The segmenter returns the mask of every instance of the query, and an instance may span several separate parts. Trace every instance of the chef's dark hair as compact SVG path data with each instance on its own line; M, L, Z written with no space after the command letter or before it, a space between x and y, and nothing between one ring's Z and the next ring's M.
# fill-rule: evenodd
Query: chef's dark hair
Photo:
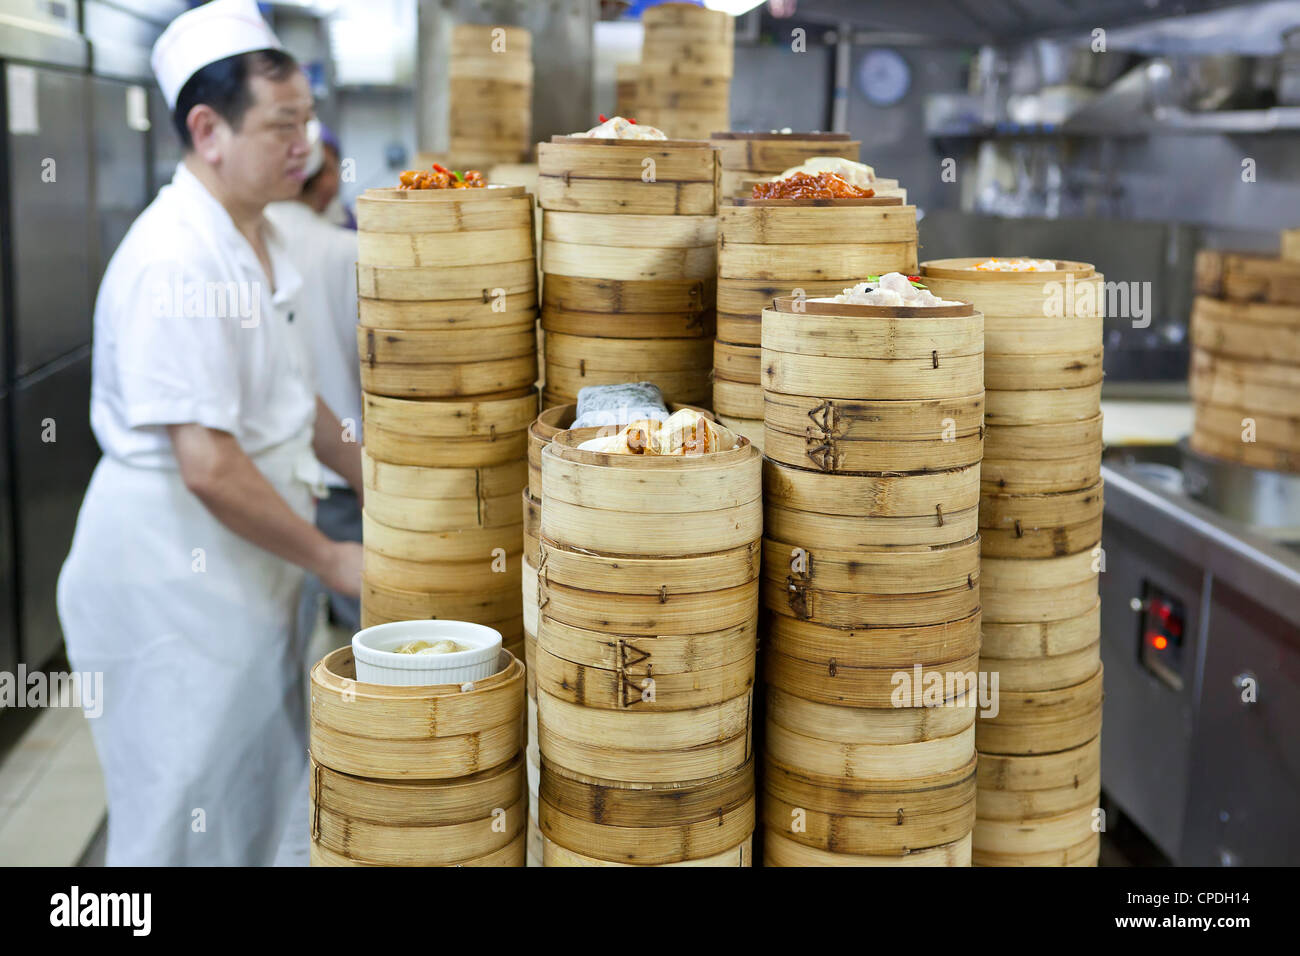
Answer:
M194 105L207 104L237 131L253 100L250 80L257 75L276 81L287 79L298 67L296 60L282 49L266 49L231 56L206 65L186 81L178 95L172 116L173 124L186 151L194 147L187 125L187 118Z

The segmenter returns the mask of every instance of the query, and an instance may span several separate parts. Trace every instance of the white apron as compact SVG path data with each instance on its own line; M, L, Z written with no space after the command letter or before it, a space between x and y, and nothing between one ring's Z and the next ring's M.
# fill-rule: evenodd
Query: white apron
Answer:
M307 744L303 709L306 635L295 634L295 612L303 571L226 530L185 486L177 470L134 467L106 457L97 466L81 510L72 548L59 580L58 605L72 668L103 673L103 715L89 721L106 775L108 809L107 865L264 865L272 862L305 769ZM295 511L310 522L313 508L308 482L318 482L320 466L312 456L310 430L251 459Z

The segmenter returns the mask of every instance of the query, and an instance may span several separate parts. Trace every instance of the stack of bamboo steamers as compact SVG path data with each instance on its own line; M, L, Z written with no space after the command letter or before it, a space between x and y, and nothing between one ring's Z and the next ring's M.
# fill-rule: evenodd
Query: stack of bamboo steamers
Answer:
M749 866L755 807L751 722L758 604L759 543L762 519L761 457L746 440L732 450L687 457L604 454L577 447L600 429L558 431L541 453L541 523L539 540L537 641L533 654L540 751L539 817L546 866L654 865Z
M530 155L533 76L530 32L519 27L460 24L453 28L450 59L449 152L456 165L487 167L498 164L523 162Z
M641 61L635 72L634 117L640 122L662 129L670 136L682 139L707 139L713 131L730 129L730 85L734 67L734 20L730 15L686 3L665 3L647 9L642 16L644 31Z
M1103 281L1090 264L1057 260L1055 272L985 272L973 270L979 259L954 259L922 263L922 280L939 296L973 302L985 315L986 431L979 512L982 553L983 644L979 669L999 678L998 714L978 720L979 773L973 861L977 865L1096 865L1099 848L1098 803L1102 684L1098 582L1103 497L1100 477Z
M424 618L474 621L500 630L506 650L524 658L520 573L523 538L518 498L527 484L527 429L537 415L535 318L536 296L531 200L522 187L491 186L480 189L434 190L371 189L359 199L359 344L364 416L364 477L362 626Z
M981 446L983 318L969 305L920 309L839 304L783 295L762 312L762 385L765 404L765 507L762 600L769 614L763 651L767 698L763 825L766 865L967 865L975 805L974 680L979 644L978 478ZM775 262L834 263L828 296L868 274L915 270L915 212L895 198L742 202L724 209L722 248L732 247L734 223L770 241L806 244L798 258L771 250ZM922 693L937 678L938 691ZM899 673L910 683L899 691Z
M524 866L526 798L522 732L524 669L520 661L502 651L502 668L493 676L471 684L395 687L358 682L351 647L334 651L315 665L311 673L310 776L309 782L310 858L313 866Z
M1283 236L1283 258L1201 251L1196 264L1197 297L1193 308L1191 386L1196 411L1190 445L1198 453L1251 467L1300 473L1300 230Z
M539 202L543 210L542 243L545 407L574 403L581 387L644 380L656 382L667 400L705 406L710 403L716 260L718 152L705 141L619 140L559 136L539 145Z

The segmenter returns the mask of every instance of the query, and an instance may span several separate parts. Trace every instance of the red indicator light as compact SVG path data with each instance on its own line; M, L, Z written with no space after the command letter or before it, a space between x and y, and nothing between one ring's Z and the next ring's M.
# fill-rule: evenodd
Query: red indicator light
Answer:
M1156 635L1152 642L1154 647L1158 650L1164 650L1168 645L1168 641L1166 637L1162 635Z

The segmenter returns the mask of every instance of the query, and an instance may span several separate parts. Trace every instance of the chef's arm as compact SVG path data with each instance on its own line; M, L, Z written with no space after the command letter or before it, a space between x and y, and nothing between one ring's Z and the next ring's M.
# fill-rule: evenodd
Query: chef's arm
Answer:
M360 593L361 546L354 542L332 542L313 525L296 514L243 450L232 434L193 423L167 426L185 485L226 528L253 544L319 576L328 589L354 597Z
M361 470L360 443L354 440L345 442L342 424L325 402L318 395L313 441L313 449L318 460L346 480L360 500L363 496L363 483Z

